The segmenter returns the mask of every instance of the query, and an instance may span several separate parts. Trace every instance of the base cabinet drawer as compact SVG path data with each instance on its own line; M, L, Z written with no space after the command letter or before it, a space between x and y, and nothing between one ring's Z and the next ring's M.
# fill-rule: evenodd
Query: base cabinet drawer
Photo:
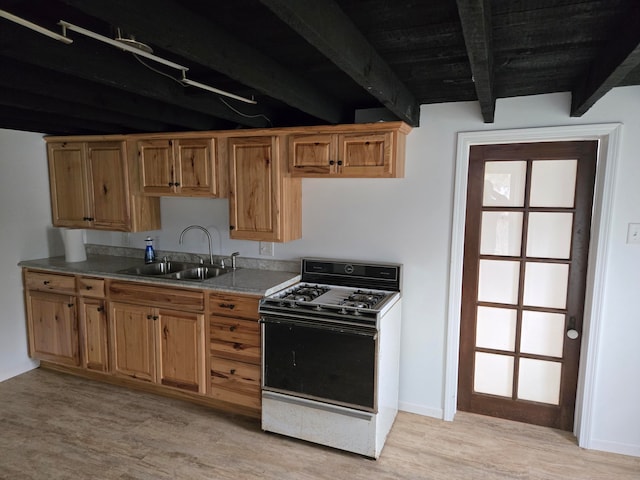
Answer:
M212 316L210 323L210 344L211 354L213 355L260 365L260 333L258 321L244 320L224 317Z
M260 409L261 405L261 391L260 374L261 369L260 365L252 364L230 360L223 358L211 356L211 396L216 399L232 403L243 405L251 408Z

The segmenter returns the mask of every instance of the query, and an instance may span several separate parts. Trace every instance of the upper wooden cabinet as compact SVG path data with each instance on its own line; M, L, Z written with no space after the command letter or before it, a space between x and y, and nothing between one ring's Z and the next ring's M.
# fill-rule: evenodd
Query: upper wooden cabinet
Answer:
M229 178L230 238L238 239L278 242L290 241L301 237L301 180L286 177L286 158L281 152L283 136L257 136L232 138L228 139Z
M156 229L160 228L159 203L144 199L131 194L126 150L124 141L56 141L52 138L47 140L52 214L53 225L58 227L85 228L120 231L136 231Z
M392 177L398 178L404 176L405 138L407 131L406 124L394 123L387 124L357 125L337 131L335 127L317 127L289 135L288 140L289 151L288 155L289 171L292 177L319 177L334 176L358 178L371 177L375 178Z
M226 197L226 172L222 171L221 164L216 153L216 140L212 137L205 138L186 138L170 139L166 138L146 139L138 139L137 146L142 192L146 195L171 196L185 196Z

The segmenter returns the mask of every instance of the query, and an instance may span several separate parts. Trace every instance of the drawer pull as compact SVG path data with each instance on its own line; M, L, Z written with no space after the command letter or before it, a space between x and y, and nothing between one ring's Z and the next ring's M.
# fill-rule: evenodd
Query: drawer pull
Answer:
M229 329L230 332L234 332L236 330L236 326L230 326Z
M50 281L48 280L46 280L44 281L43 282L44 285L49 285L50 283Z
M221 307L219 308L224 308L232 310L235 308L235 304L222 303L218 305Z
M230 369L230 374L233 375L235 374L236 370L237 369Z
M93 288L93 287L89 285L84 288L87 290L92 290Z

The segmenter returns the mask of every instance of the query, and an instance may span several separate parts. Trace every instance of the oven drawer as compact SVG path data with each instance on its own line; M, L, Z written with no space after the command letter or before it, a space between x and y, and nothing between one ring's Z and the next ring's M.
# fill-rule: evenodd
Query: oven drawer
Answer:
M259 409L261 404L260 373L260 366L258 365L235 361L215 356L211 356L211 397L221 400L243 405L253 408Z
M261 360L260 355L261 346L260 337L260 329L257 321L245 320L224 317L212 316L210 323L210 346L212 355L223 357L259 365Z

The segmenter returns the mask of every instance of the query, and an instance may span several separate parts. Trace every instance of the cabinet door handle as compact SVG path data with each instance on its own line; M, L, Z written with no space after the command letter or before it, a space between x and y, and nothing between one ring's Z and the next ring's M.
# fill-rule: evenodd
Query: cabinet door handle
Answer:
M179 187L180 186L180 182L176 182L175 181L174 186Z
M155 315L153 316L152 317L154 321L158 320L159 317Z
M222 303L218 305L222 308L224 308L232 310L235 308L235 304L232 304Z
M153 318L151 314L149 314L145 317L149 320L151 320Z
M73 303L69 303L66 305L70 308L74 306L74 304Z
M230 225L229 229L232 230L236 229L235 228L235 226L234 225Z
M330 160L329 163L330 165L334 165L335 163L335 161L334 160Z
M104 306L100 306L95 309L99 312L104 312L105 309Z
M168 185L170 187L174 186L174 183L173 182L169 182Z
M343 161L341 160L340 159L337 163L339 166L343 165Z

